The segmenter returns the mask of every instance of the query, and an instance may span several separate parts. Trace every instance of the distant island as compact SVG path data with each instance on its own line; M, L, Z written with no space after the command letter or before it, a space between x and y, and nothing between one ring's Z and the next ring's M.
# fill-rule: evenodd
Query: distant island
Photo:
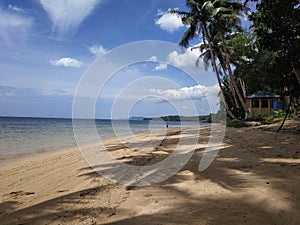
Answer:
M186 116L172 115L157 117L152 117L134 116L130 117L129 120L146 120L151 121L149 120L157 121L161 120L166 121L179 121L192 122L196 122L198 121L202 123L222 122L224 122L224 112L220 111L216 112L218 113L212 113L208 115L192 116Z
M134 117L130 117L129 120L145 120L145 117L137 116L132 116Z
M151 118L145 118L142 120L151 120L158 121L156 120L173 121L180 121L193 122L198 121L204 123L211 123L211 115L197 116L186 116L172 115L168 115L170 116L166 116Z

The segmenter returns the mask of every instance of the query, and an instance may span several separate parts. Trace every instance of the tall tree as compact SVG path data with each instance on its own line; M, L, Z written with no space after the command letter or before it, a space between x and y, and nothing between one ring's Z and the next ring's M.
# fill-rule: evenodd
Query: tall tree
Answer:
M236 84L229 60L229 51L225 41L226 35L234 31L239 21L237 15L242 6L236 2L221 0L210 1L196 0L198 1L188 0L186 5L190 8L190 12L184 12L174 10L171 12L176 13L182 17L182 22L190 26L189 27L178 44L187 47L190 40L196 37L202 37L203 45L207 47L210 57L206 57L206 59L210 59L213 68L216 74L220 90L220 95L227 113L232 118L236 119L235 115L231 111L226 101L223 91L220 71L217 65L218 59L223 68L224 73L229 71L233 94L237 94L242 105L247 113L247 108Z
M257 10L249 17L253 22L253 28L257 38L258 48L261 50L267 50L277 52L276 60L276 69L282 76L286 76L292 71L295 75L300 85L300 73L299 75L300 68L300 4L299 0L265 0L260 3L257 3Z
M246 89L247 93L253 93L261 90L272 92L281 93L283 79L274 71L275 63L276 52L265 50L260 50L259 52L257 45L255 37L251 34L245 31L246 32L239 32L234 34L231 44L234 50L231 53L230 58L235 67L235 71L234 72L235 76L243 80L246 85Z
M239 109L239 105L237 104L236 95L237 95L245 113L245 118L247 118L248 109L239 89L234 76L229 57L231 48L228 43L226 39L231 39L232 33L236 32L240 30L240 22L239 15L243 8L242 4L236 2L226 1L216 1L212 2L208 0L203 6L211 15L209 27L211 31L210 32L212 37L219 42L219 46L217 46L223 50L221 51L222 55L218 57L219 61L221 57L223 57L225 65L223 63L223 69L224 73L228 72L230 79L228 79L231 90L237 106Z

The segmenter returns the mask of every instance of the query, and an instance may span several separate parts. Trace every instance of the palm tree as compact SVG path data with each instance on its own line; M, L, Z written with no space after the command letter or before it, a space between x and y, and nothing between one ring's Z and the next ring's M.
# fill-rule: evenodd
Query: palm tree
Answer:
M188 30L184 34L179 43L179 45L186 47L188 46L190 40L197 36L202 36L202 41L204 46L208 46L207 47L208 52L210 53L206 55L207 63L210 58L213 68L216 74L219 87L220 87L220 96L224 106L227 113L231 118L236 119L235 115L231 111L226 101L224 93L222 87L221 75L217 65L214 51L217 49L213 47L213 42L208 30L208 25L210 15L204 10L201 6L207 2L202 0L195 2L191 0L187 2L187 6L191 9L190 12L174 11L173 12L181 16L183 23L189 25ZM197 59L196 65L199 61Z
M240 3L224 1L225 0L217 0L213 2L207 1L203 6L207 11L211 12L213 16L210 22L210 26L213 31L210 32L215 34L212 36L220 40L223 51L222 57L224 57L226 66L223 66L224 72L228 71L230 79L230 83L234 99L237 107L240 108L237 101L236 96L237 95L245 113L245 118L247 118L248 109L246 104L242 96L235 79L231 66L229 57L230 53L230 49L229 45L225 41L226 37L230 39L232 31L240 31L240 20L238 17L240 11L243 10L243 6Z
M190 9L190 12L185 12L174 10L170 11L181 16L183 23L189 25L188 29L184 34L179 43L181 46L187 47L190 40L198 36L202 37L203 45L207 47L207 52L209 52L209 56L205 54L204 62L210 60L213 68L216 74L220 90L220 95L226 111L231 118L236 119L236 118L230 110L225 98L222 87L221 76L220 70L218 69L217 60L218 59L223 69L224 73L229 72L231 80L233 92L237 94L240 93L234 80L234 77L230 66L229 57L229 53L227 49L224 36L228 31L232 31L234 15L238 12L235 9L239 8L239 3L235 3L223 0L215 0L215 2L199 0L194 1L192 0L187 0L187 5ZM240 94L239 98L244 108L244 101ZM220 47L218 39L221 40L221 43L223 51L220 51ZM216 32L217 28L221 31Z
M217 46L212 49L215 51L214 53L219 62L217 66L219 71L219 73L222 77L223 74L223 78L224 80L225 78L229 85L229 87L235 103L235 105L238 109L240 107L236 94L236 92L232 83L227 76L226 60L224 54L224 52L222 50L222 46L219 46L219 42L218 41L216 42L217 39L214 39L214 41L213 46ZM193 50L197 48L200 49L201 54L199 56L196 61L196 65L198 66L201 58L203 60L206 71L211 60L211 56L208 47L208 45L200 44L202 45L192 48L192 50Z

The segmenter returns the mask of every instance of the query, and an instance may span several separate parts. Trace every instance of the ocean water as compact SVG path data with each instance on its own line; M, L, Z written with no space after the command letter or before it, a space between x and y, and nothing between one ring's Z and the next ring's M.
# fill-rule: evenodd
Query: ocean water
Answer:
M37 118L4 117L0 117L0 163L10 160L27 157L35 154L46 153L76 146L76 142L73 131L73 124L78 134L78 130L87 144L96 141L90 138L91 127L96 127L96 130L101 140L113 138L117 135L122 136L128 135L131 133L139 133L158 130L165 129L166 125L165 121L123 120L79 120L75 120L72 124L72 119ZM168 122L169 127L190 126L200 125L199 123L193 122Z

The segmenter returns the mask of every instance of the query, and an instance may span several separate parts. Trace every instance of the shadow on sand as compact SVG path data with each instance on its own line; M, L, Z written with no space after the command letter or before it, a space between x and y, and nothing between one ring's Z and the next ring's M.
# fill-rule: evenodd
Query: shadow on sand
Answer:
M232 224L300 224L300 179L299 146L300 140L298 135L291 134L287 137L282 134L268 132L251 128L228 129L224 142L227 146L219 152L219 156L208 169L200 173L198 167L202 154L203 148L196 149L189 163L175 175L161 183L150 186L129 188L109 182L105 185L69 194L16 211L14 207L20 203L16 200L0 203L0 224L7 224L144 224L209 224L213 225ZM142 156L135 155L118 158L131 165L150 165L166 158L166 154L172 153L172 148L178 141L176 137L177 133L168 133L168 138L162 140L156 150ZM81 176L91 180L100 176L95 172L87 172L90 168L81 168ZM122 146L115 144L108 147L111 152L122 150ZM207 143L207 129L205 134L200 135L199 143ZM294 149L286 149L285 145L287 141L296 145ZM109 170L115 165L99 165L103 169ZM274 137L279 141L280 145L273 144ZM146 144L141 139L138 146ZM191 130L191 132L196 132L200 129ZM187 144L190 137L186 137Z

